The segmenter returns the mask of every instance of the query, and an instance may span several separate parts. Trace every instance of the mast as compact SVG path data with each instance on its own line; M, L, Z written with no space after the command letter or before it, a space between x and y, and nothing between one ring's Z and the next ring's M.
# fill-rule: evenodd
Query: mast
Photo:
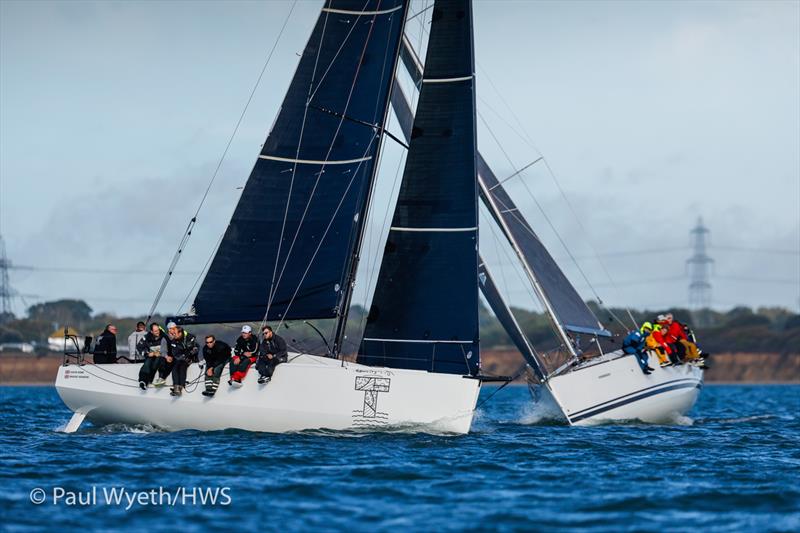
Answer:
M340 303L338 309L332 352L333 358L339 358L344 340L352 297L366 231L366 223L369 217L373 199L374 185L380 165L380 158L383 152L383 147L385 139L385 126L387 122L390 107L388 103L384 108L384 114L380 125L374 124L375 134L378 138L379 145L374 164L368 181L366 194L367 200L363 209L359 214L354 222L357 226L356 235L356 243L347 266L347 273ZM392 75L392 81L389 90L389 97L386 102L390 102L394 88L396 79L394 74L397 69L401 47L397 47L393 60L391 71ZM404 0L400 25L400 35L404 37L407 4Z

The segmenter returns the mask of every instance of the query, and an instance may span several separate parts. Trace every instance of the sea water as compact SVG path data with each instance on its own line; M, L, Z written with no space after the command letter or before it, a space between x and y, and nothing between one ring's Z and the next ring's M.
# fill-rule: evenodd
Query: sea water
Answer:
M0 528L5 531L72 530L202 531L253 530L447 531L454 530L721 531L800 531L800 386L706 386L690 416L665 427L635 423L572 428L532 410L525 387L506 387L479 409L470 435L454 436L404 432L374 433L309 432L277 435L233 431L165 433L152 428L119 426L93 427L88 422L74 435L60 431L71 416L52 387L1 387L2 423L0 430ZM482 393L484 399L496 389L486 387Z

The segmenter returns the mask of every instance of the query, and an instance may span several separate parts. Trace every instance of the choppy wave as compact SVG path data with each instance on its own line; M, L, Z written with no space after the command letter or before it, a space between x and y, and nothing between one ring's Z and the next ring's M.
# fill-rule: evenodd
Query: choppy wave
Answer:
M40 530L43 524L58 524L60 529L118 529L204 531L234 524L243 529L385 531L391 530L460 531L466 529L620 531L739 531L800 531L800 452L799 387L748 387L746 395L737 386L706 387L692 413L663 426L635 422L579 428L569 427L546 401L533 404L526 388L508 386L477 411L470 435L453 436L432 425L389 426L342 431L319 430L277 435L236 430L167 432L154 427L121 425L95 426L89 423L68 437L61 433L70 414L52 389L0 388L0 399L7 408L0 431L0 475L6 482L1 490L4 528L14 531ZM81 490L94 485L138 488L188 486L228 486L234 503L231 507L150 509L135 513L108 507L89 510L53 505L34 506L28 499L31 489L57 485Z

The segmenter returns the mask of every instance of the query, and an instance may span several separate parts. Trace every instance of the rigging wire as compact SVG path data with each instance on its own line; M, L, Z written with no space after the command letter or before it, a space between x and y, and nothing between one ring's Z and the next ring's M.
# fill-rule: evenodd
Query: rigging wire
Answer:
M304 210L288 251L280 273L276 282L277 267L279 262L286 225L296 174L301 149L311 100L321 86L324 76L320 80L315 89L314 87L315 79L327 26L330 13L326 12L316 56L309 87L296 153L284 214L279 242L274 266L266 312L261 325L262 329L266 322L276 293L286 267L288 265L291 254L311 202L314 196L318 184L325 169L325 164L322 165ZM336 138L347 113L347 104L341 114L337 129L324 160L326 164ZM333 59L325 71L327 73L335 59L348 41L357 25L353 24L334 55ZM348 98L349 103L361 64L360 62ZM368 0L361 9L366 9ZM373 28L371 26L369 36Z
M396 202L391 201L395 198L395 192L400 182L400 170L405 167L405 163L407 158L408 150L405 150L400 157L394 175L391 191L388 198L386 208L381 226L377 236L378 242L382 242L382 236L388 234L387 221L390 212L394 213L394 207ZM370 294L372 291L374 297L374 290L371 291L373 278L377 275L377 267L382 259L382 252L376 251L372 256L372 261L367 270L367 282L365 286L364 303L364 310L359 325L359 330L363 331L365 323L369 313L368 303L370 300ZM427 13L432 6L429 6L429 1L425 0L424 8L411 17L406 22L421 15L420 24L421 28L418 47L421 47L424 34L424 29ZM412 90L410 107L415 110L417 100L419 96L419 90ZM402 90L398 87L392 90ZM391 121L391 112L389 116L389 121ZM415 89L420 88L415 84Z
M260 72L222 154L193 216L190 220L171 262L166 274L157 292L145 322L149 322L154 313L157 306L160 301L184 249L191 235L198 216L208 196L225 158L240 127L246 113L274 53L291 16L296 6L298 0L294 0Z
M566 243L564 239L558 231L542 206L530 189L525 180L520 180L524 187L564 249L597 300L600 305L603 305L603 301L583 269ZM478 115L489 133L513 169L517 168L484 117L479 111ZM538 238L528 224L524 223L517 211L513 211L510 215L517 219L520 223L534 238ZM610 315L621 324L625 324L613 313L611 309L606 307ZM636 328L636 322L630 314L632 321ZM542 161L547 165L546 159Z
M368 188L369 194L365 208L363 223L361 227L361 242L359 243L357 233L355 246L360 248L355 250L354 260L350 265L351 270L347 282L352 285L345 290L353 291L355 285L358 265L360 262L365 239L367 248L367 259L371 256L374 237L370 232L365 238L364 233L369 229L367 225L371 218L374 205L374 198L377 191L376 183L370 184L368 179L363 185ZM392 114L390 110L393 85L390 85L386 103L382 113L386 121L380 132L392 136L388 131L391 125ZM383 167L385 159L385 143L382 135L377 150L377 165L371 177L377 183L378 175ZM339 313L344 315L341 320L345 320L343 327L344 334L342 340L342 346L346 339L346 331L347 327L346 320L349 315L349 310L352 300L352 292L348 296L343 293L342 304L349 307L346 309L339 308ZM384 79L388 62L391 42L387 38L382 66L380 79ZM373 124L377 123L381 107L377 98L373 110ZM335 338L339 325L337 320L332 323L332 334ZM396 72L396 62L393 57L392 65ZM401 20L401 33L404 25ZM366 314L362 312L362 321ZM391 77L394 81L394 71ZM394 17L391 23L394 24Z
M542 151L538 148L516 113L514 113L507 101L480 64L476 62L479 68L483 73L482 77L485 78L496 94L514 119L523 135L513 128L510 129L515 133L534 150L540 155L547 171L558 190L560 195L567 205L573 217L577 222L586 241L593 253L598 263L611 284L619 299L620 294L620 290L600 256L595 246L588 237L588 232L578 215L576 210L563 189L556 175ZM637 324L628 305L624 307L635 329ZM602 300L592 287L592 291L598 299L599 305L604 305ZM619 322L622 323L617 317L613 317ZM573 258L573 262L577 265L577 261ZM494 111L499 117L501 115L495 111Z
M361 54L340 119L329 146L321 169L318 173L288 251L287 256L274 287L278 286L281 281L298 236L308 213L310 205L316 193L317 188L328 161L350 105L366 52L373 31L376 15L373 15L373 23L370 27L362 49ZM298 293L335 218L363 164L363 159L371 149L377 136L373 136L355 170L351 175L349 183L320 240L318 245L307 266L278 324L278 329L284 322L286 316ZM275 293L273 292L261 324L262 329L268 319L270 305ZM354 24L341 45L340 50L353 32ZM291 195L287 199L287 212ZM310 99L306 104L306 111L310 103ZM280 257L275 257L277 262ZM282 227L282 237L284 229Z

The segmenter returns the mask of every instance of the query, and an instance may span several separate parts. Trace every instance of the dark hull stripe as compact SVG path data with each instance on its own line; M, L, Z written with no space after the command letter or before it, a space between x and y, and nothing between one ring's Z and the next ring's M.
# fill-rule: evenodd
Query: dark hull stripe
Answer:
M696 384L698 380L693 378L681 378L667 381L628 393L584 409L578 411L572 414L575 416L580 415L588 411L631 397L637 396L644 392L653 390L670 385L674 385L680 383L687 383Z
M610 410L656 395L674 390L689 388L702 388L702 383L693 382L691 383L678 383L670 386L659 388L655 390L647 390L639 395L623 399L614 403L600 407L596 406L583 411L578 416L569 417L569 422L574 423L589 418Z

